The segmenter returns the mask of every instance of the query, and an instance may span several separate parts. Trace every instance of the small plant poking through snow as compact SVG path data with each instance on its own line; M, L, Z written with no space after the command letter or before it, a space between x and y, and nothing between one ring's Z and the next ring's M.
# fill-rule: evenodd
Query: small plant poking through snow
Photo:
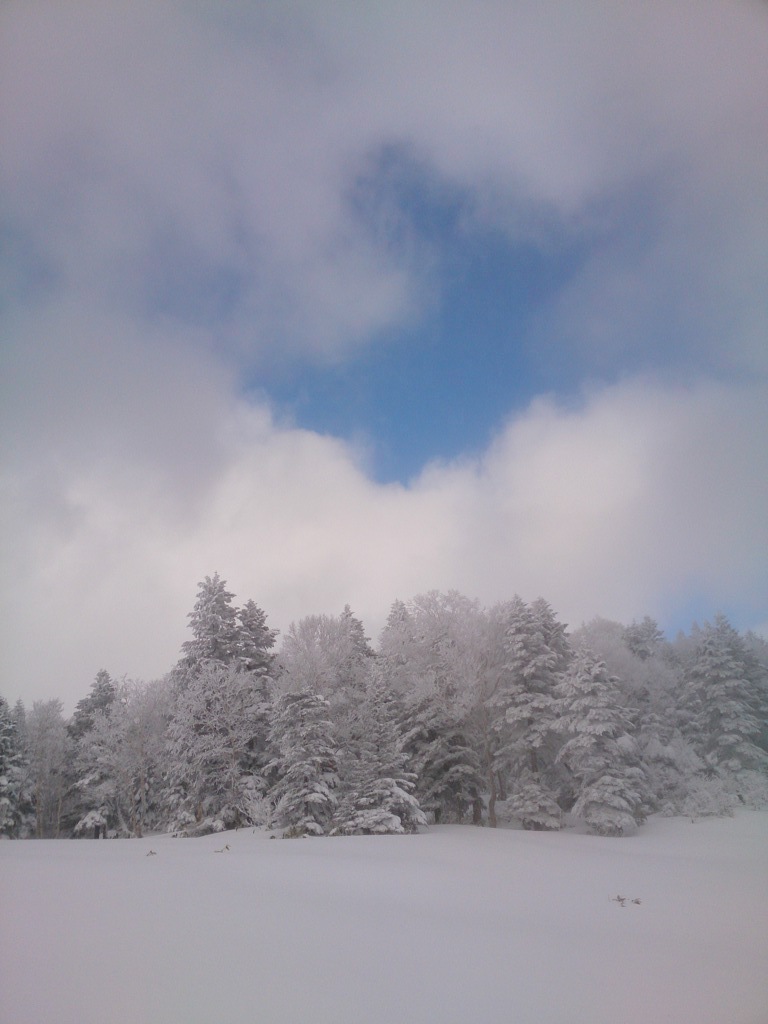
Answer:
M620 895L616 896L611 898L611 901L618 903L621 907L625 907L629 903L636 905L641 905L641 898L630 898Z

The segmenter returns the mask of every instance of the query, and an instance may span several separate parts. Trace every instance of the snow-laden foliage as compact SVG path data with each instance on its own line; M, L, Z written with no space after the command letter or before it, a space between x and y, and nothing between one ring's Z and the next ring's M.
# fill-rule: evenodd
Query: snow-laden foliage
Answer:
M498 685L488 704L494 713L494 728L499 738L495 753L495 769L506 777L514 811L527 829L551 829L560 827L560 814L554 786L556 754L555 727L560 708L555 691L568 663L570 653L563 624L559 623L549 605L542 599L529 606L517 596L512 601L495 609L501 632L499 648Z
M414 791L416 775L408 769L409 758L403 749L403 738L398 727L401 708L388 687L381 673L375 673L357 716L355 736L340 758L340 772L343 794L334 819L334 834L377 834L415 832L426 820Z
M77 837L82 836L92 836L95 838L106 838L107 830L107 819L101 811L91 810L80 819L74 827L73 831L73 835Z
M14 837L20 834L22 820L23 786L24 779L23 754L14 716L4 697L0 696L0 836Z
M27 745L26 755L29 762L35 821L35 833L38 838L57 838L61 833L71 782L69 775L71 764L72 744L68 736L61 701L55 700L35 702L26 719Z
M698 818L731 813L736 806L768 807L768 643L753 634L740 635L723 615L668 642L650 617L628 626L598 618L569 635L547 601L515 598L486 609L459 594L431 592L394 604L375 651L348 605L339 615L311 615L290 626L278 652L264 612L250 599L240 607L216 573L200 584L180 660L164 679L148 684L116 681L102 669L67 723L59 701L37 702L29 712L0 700L0 835L9 837L92 835L139 836L165 830L188 836L271 822L291 835L410 832L431 820L548 829L579 819L601 835L628 835L650 811Z
M658 651L664 640L664 636L656 621L646 615L640 623L634 622L622 630L622 637L629 651L642 661L649 659Z
M85 812L75 827L75 832L86 833L95 816L119 835L141 836L148 830L156 829L163 821L159 798L169 712L168 687L125 682L116 687L115 698L108 708L95 714L91 728L80 738L77 759L80 777L77 785Z
M196 603L189 617L194 639L182 643L182 657L173 672L181 686L205 664L231 665L257 675L270 675L273 659L270 653L278 633L266 626L266 614L251 599L239 610L233 603L234 595L226 589L226 582L216 574L200 582Z
M404 731L412 769L417 775L417 794L423 809L432 813L436 820L461 820L472 805L473 820L479 823L482 815L482 796L491 758L488 753L492 745L485 719L477 710L481 704L487 626L486 617L477 603L454 591L444 594L433 591L416 597L407 604L395 601L380 640L378 661L390 689L400 694L405 706Z
M387 664L387 674L392 680L391 661L398 651L406 663L405 686L401 691L411 697L431 695L444 702L454 703L465 708L471 705L482 662L484 631L484 616L478 604L455 591L445 594L431 591L414 598L405 608L405 616L395 603L390 614L390 620L381 637L380 656Z
M253 600L249 600L236 612L239 626L235 661L237 665L252 675L262 677L271 676L274 658L270 652L274 646L278 631L268 628L266 621L266 614Z
M236 609L232 602L234 595L226 589L226 582L215 574L201 581L196 603L189 617L194 639L182 643L183 658L181 663L186 671L194 672L202 665L208 662L215 662L226 665L236 662L240 651L240 632Z
M76 742L93 727L95 716L100 713L107 714L117 696L117 685L105 669L98 672L88 695L79 701L76 706L74 714L67 727L70 737Z
M435 822L462 822L470 810L481 798L484 787L479 754L473 749L466 721L458 712L432 697L425 696L407 706L403 716L403 748L409 756L409 764L416 777L416 795L423 810L432 814Z
M265 770L277 779L271 789L271 797L274 803L273 823L292 836L323 835L330 830L337 802L338 777L338 754L328 699L306 688L299 692L285 693L278 699L274 708L269 744L275 754Z
M340 616L312 615L291 624L284 638L279 660L281 689L298 691L307 688L326 697L337 711L349 712L364 695L373 651L364 633L362 624L347 605Z
M179 828L208 819L221 822L223 827L251 823L255 789L263 793L264 785L262 778L269 725L269 694L266 680L234 664L224 665L212 661L203 664L187 681L186 686L177 694L168 730L170 800Z
M573 813L583 818L591 830L599 835L618 836L632 834L644 817L646 805L646 781L636 744L630 733L631 720L621 705L618 681L608 673L603 662L597 660L586 645L581 645L558 687L560 706L559 726L565 740L557 756L572 774L577 784L577 797L572 809Z
M768 763L766 752L757 745L763 729L765 672L754 655L723 615L718 615L713 624L707 623L702 631L693 660L685 673L685 705L691 716L689 729L698 750L709 765L733 771L754 768L765 768Z

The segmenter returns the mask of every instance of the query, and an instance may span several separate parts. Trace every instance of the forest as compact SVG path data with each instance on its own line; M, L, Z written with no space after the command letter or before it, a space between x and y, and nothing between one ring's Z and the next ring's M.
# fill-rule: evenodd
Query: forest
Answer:
M570 633L544 598L528 603L518 596L488 608L458 593L429 592L406 602L395 600L376 648L348 606L338 616L311 615L289 626L280 645L264 611L251 599L238 608L224 580L215 574L201 581L178 662L162 679L150 682L120 680L101 669L68 720L58 700L11 705L0 695L0 835L6 838L66 838L139 837L161 832L193 837L239 827L268 827L284 837L412 833L433 822L555 830L574 823L599 836L631 836L650 813L696 817L731 814L737 806L768 807L768 644L754 633L739 633L723 614L668 641L651 617L628 625L597 618Z

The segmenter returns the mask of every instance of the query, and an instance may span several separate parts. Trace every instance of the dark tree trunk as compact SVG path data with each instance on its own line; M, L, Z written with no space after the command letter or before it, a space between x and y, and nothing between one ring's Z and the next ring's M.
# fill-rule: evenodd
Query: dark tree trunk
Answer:
M492 769L489 773L489 789L488 812L488 822L490 827L495 828L497 827L496 807L497 793L496 774Z

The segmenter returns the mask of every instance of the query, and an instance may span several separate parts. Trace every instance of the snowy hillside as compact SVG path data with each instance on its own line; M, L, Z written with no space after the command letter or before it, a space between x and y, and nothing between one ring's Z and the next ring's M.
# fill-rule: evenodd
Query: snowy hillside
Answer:
M0 1018L6 1024L298 1024L309 1020L317 1024L454 1024L477 1021L491 1024L766 1024L768 1012L768 813L744 812L732 820L653 819L632 839L614 840L566 832L538 833L445 826L415 836L269 840L269 834L249 829L206 838L13 842L0 843Z

